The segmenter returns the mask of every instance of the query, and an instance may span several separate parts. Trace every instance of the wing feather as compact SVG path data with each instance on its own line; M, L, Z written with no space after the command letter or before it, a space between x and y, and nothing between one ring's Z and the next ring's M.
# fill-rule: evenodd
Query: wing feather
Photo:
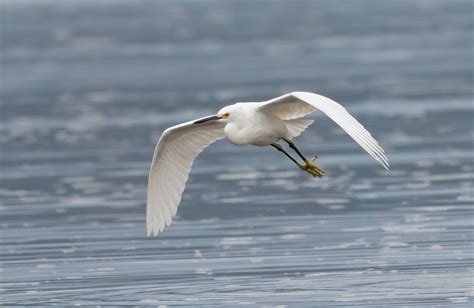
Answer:
M378 143L364 127L351 115L347 111L343 106L328 98L317 94L306 92L293 92L262 103L258 110L270 113L279 117L284 120L290 120L302 117L319 110L327 115L343 129L365 150L386 169L389 170L389 163L384 151Z
M285 125L287 128L292 138L299 136L304 130L314 122L314 120L302 119L293 119L289 120L284 120Z
M194 121L191 121L168 128L162 135L156 145L149 174L147 193L147 213L146 217L147 225L147 232L148 236L155 235L164 230L165 227L170 225L174 216L175 216L189 175L190 170L195 159L204 148L225 136L223 130L224 124L217 122L207 122L194 125Z
M290 120L299 118L310 114L317 110L313 105L306 102L294 94L299 92L292 92L294 93L289 93L262 103L261 110L269 110L273 114L277 116L283 120Z

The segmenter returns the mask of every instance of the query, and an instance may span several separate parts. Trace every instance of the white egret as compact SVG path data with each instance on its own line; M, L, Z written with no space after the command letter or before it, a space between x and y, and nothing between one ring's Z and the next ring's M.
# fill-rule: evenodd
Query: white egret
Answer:
M387 170L390 166L383 150L367 130L339 104L328 98L317 94L306 92L293 92L270 100L261 102L238 103L224 107L215 115L184 123L166 129L163 133L156 146L149 174L147 196L147 215L146 219L148 236L157 234L170 224L177 211L188 176L194 160L204 148L216 141L225 138L236 145L272 146L292 160L299 168L315 177L322 177L324 171L314 164L315 158L307 159L291 140L299 135L314 121L301 118L318 110L326 114L344 130L365 150ZM287 152L278 142L280 140L286 142L304 162L300 163Z

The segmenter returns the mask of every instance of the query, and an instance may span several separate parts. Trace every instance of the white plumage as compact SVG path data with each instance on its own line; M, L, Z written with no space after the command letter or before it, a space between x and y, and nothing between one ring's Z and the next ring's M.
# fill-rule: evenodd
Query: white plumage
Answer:
M256 103L239 103L222 108L216 116L208 117L170 127L164 131L156 146L149 174L147 197L147 235L156 235L171 224L172 219L175 215L194 160L203 149L214 142L225 137L231 142L238 145L249 145L266 146L271 145L282 139L290 143L293 138L300 135L314 121L300 118L319 110L327 115L351 136L354 140L388 171L389 164L383 150L367 130L339 104L328 98L317 94L306 92L293 92L264 102ZM305 159L306 163L311 167L311 163ZM306 164L299 165L301 169Z

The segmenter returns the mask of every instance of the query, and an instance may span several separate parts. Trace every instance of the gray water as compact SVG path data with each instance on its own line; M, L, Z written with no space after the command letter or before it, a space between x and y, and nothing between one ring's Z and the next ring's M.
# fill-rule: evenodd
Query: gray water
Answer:
M311 1L0 1L1 8L1 114L0 131L1 165L0 208L1 274L0 300L2 305L110 305L189 306L340 307L358 305L365 307L469 307L473 301L473 186L474 181L473 121L473 25L471 1L411 0ZM393 167L388 174L337 126L320 113L313 116L317 122L295 141L307 155L318 154L320 166L328 172L323 179L314 179L295 168L290 161L272 148L236 147L223 140L209 147L196 161L174 223L155 239L145 237L145 212L147 173L156 141L166 127L209 114L236 101L265 100L296 89L321 93L340 102L369 129L385 149Z

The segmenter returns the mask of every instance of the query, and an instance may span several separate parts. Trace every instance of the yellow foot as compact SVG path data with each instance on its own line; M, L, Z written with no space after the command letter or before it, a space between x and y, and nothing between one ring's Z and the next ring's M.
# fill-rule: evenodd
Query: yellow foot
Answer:
M310 174L314 177L317 177L322 178L325 172L317 166L314 162L316 159L316 157L311 158L313 159L307 160L302 164L298 164L301 170L305 171Z

